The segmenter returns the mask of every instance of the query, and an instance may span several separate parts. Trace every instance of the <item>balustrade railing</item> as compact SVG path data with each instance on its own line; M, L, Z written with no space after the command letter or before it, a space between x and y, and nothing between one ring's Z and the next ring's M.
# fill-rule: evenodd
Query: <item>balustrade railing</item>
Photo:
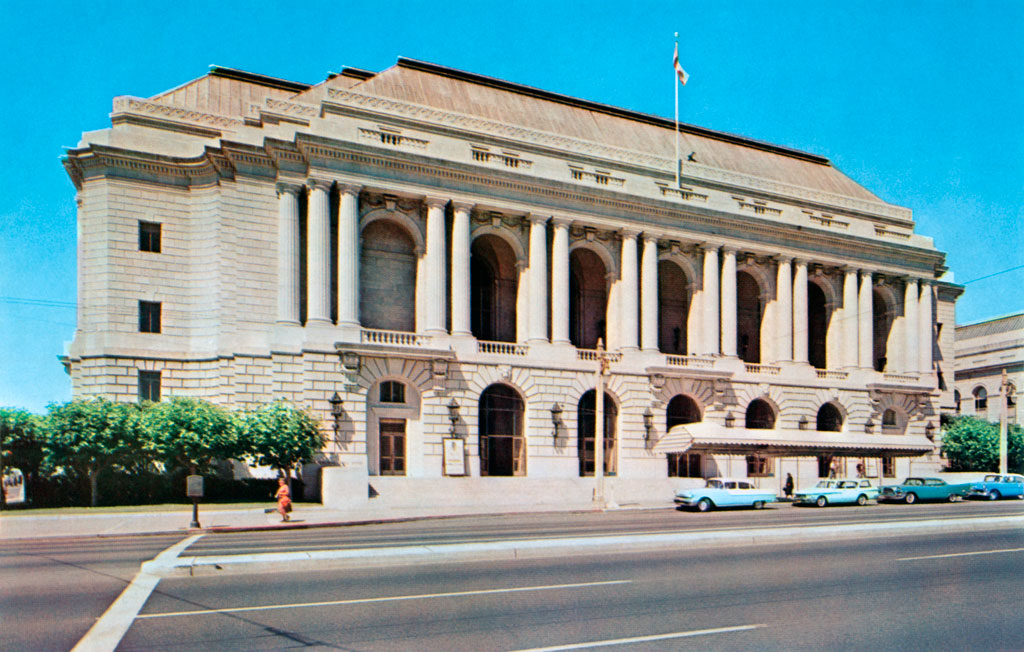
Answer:
M526 356L528 352L528 345L524 344L490 341L478 341L478 353L514 356Z
M363 328L361 332L361 342L367 344L377 344L395 346L421 346L425 345L428 337L409 332L374 329L367 329Z
M918 374L906 373L885 373L883 378L887 381L901 383L913 383L918 382L920 378Z
M845 371L824 370L818 369L816 372L818 378L823 379L844 380L849 377L849 372Z
M599 352L598 350L590 349L577 349L577 359L583 361L592 361L597 362L599 359L599 355L602 354L611 362L618 362L622 359L622 354L618 352Z
M707 369L713 368L714 360L710 358L706 358L690 356L667 355L666 359L668 366L672 366Z
M746 363L745 365L747 373L766 375L773 375L771 376L779 375L781 371L781 367L773 365L769 365Z

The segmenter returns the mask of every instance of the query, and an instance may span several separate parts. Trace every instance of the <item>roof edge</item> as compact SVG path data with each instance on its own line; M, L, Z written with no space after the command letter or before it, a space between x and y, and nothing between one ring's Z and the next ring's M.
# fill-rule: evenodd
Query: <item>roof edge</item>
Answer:
M400 56L397 62L398 67L434 74L546 100L674 130L675 122L667 118L582 99L500 79ZM826 157L762 141L679 122L679 130L682 132L769 152L822 165L831 166L831 161Z
M310 89L312 85L245 71L211 64L209 75L226 78L297 93Z
M984 319L979 321L971 322L963 324L958 324L954 327L958 329L962 328L982 325L1015 318L1024 317L1024 312L1016 312L996 317Z

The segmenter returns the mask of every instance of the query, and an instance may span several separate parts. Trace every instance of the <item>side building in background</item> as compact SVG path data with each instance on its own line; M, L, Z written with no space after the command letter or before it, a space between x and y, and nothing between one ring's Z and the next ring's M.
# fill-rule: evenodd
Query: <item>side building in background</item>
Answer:
M329 477L355 488L369 483L382 502L479 501L506 504L588 499L598 457L615 500L649 498L713 475L743 476L778 491L789 473L799 485L830 473L892 477L939 470L939 407L951 404L956 285L944 281L944 254L914 228L911 210L884 202L819 156L690 125L680 125L683 164L678 184L674 124L669 120L414 60L403 59L379 74L350 68L313 86L220 67L153 98L116 97L110 127L88 133L64 158L78 198L78 328L65 360L75 396L133 400L190 394L234 408L283 397L309 407L322 421L330 441L310 475L321 470L328 503L340 502ZM603 396L595 395L600 358L608 357ZM596 454L598 402L603 411L603 456ZM345 500L366 500L357 488Z
M956 352L954 410L956 414L969 414L988 421L999 422L1001 414L999 399L1004 371L1008 382L1006 398L1007 422L1013 424L1022 424L1017 407L1024 384L1024 312L968 325L956 326Z

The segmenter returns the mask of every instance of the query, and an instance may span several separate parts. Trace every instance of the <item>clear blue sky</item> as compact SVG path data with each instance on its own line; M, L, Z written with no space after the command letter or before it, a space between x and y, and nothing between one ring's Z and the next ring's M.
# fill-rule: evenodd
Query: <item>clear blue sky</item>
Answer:
M653 2L267 2L0 2L0 67L4 72L0 149L5 157L0 205L0 403L42 411L48 402L70 400L70 382L56 359L74 334L76 297L74 189L58 160L64 147L77 145L82 132L107 127L114 95L150 96L204 74L212 63L304 82L316 82L345 65L379 71L406 56L596 101L672 117L672 33L679 31L681 60L692 78L681 94L681 120L821 154L882 199L913 209L919 232L933 236L960 284L1024 264L1024 1L877 0L844 3L815 0L764 2L705 1ZM962 324L1024 310L1024 268L970 284L957 309Z

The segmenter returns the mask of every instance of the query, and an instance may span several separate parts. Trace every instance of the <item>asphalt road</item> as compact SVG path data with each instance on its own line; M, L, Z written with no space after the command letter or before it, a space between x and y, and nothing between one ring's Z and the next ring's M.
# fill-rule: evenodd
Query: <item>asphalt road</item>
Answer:
M162 580L127 633L117 650L275 650L292 649L378 651L585 649L596 646L627 650L1024 650L1020 570L1024 564L1024 531L971 535L950 535L661 553L598 555L539 560L427 565L341 571L260 573Z

